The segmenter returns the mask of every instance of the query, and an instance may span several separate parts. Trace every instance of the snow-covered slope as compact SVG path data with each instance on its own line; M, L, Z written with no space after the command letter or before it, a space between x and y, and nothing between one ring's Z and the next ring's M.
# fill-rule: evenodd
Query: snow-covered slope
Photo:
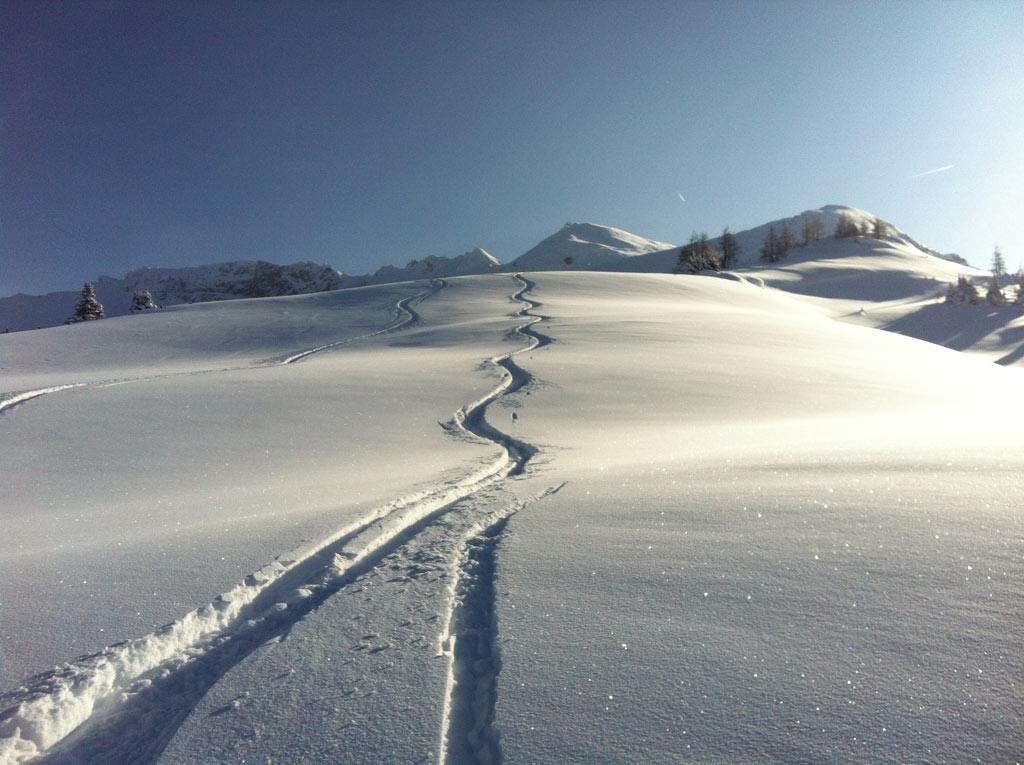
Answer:
M108 317L128 315L134 292L148 289L160 306L164 306L252 297L262 297L304 294L337 289L347 285L344 275L329 266L313 262L301 262L283 266L261 261L236 261L183 268L145 268L129 271L121 280L103 275L93 282L97 297ZM36 296L20 294L0 299L0 327L14 331L56 326L63 323L74 311L74 307L80 296L78 292L68 291Z
M1020 373L915 340L833 321L809 301L745 281L659 274L542 273L464 277L289 297L183 306L151 314L0 337L5 393L0 399L0 604L0 764L21 763L45 750L53 762L653 762L1013 762L1024 748L1019 631L1024 440ZM67 660L56 672L25 677Z
M944 302L948 287L962 276L973 280L983 293L990 279L989 273L941 256L894 229L892 235L880 240L867 236L839 239L830 236L790 251L782 261L774 264L754 262L722 275L785 291L820 308L826 315L852 323L907 335L1004 364L1020 364L1024 359L1024 317L1018 306L993 307L988 305L949 305ZM1007 293L1012 298L1016 294L1012 288Z
M569 483L558 494L513 516L499 552L498 619L502 663L496 717L506 762L848 763L1014 761L1024 748L1024 718L1016 701L1024 657L1016 642L1024 567L1016 550L1023 528L1019 507L1024 450L1020 409L1001 419L1023 388L1020 375L925 343L829 321L779 292L709 278L596 274L535 275L537 298L555 343L531 360L529 369L548 385L517 401L516 436L552 447L546 468Z
M775 229L776 234L781 234L783 227L787 225L798 240L802 238L805 223L814 220L821 220L824 238L832 238L841 215L844 215L862 229L872 229L876 216L872 213L850 206L833 204L805 211L797 215L768 222L759 226L736 233L737 241L741 249L739 265L749 265L756 264L760 258L760 249L771 228ZM888 231L886 240L891 244L902 245L913 250L945 260L959 261L959 256L941 253L921 244L889 222L884 220Z
M507 270L530 270L537 271L560 270L611 270L625 260L670 249L672 245L643 238L615 228L588 223L566 223L563 228L508 264Z

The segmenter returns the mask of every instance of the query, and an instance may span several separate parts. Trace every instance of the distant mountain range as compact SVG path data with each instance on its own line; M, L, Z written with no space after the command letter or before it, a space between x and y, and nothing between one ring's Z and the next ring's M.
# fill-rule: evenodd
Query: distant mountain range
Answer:
M348 275L321 263L303 262L283 266L261 261L239 261L181 268L146 268L129 271L121 280L103 275L92 283L108 317L128 314L134 292L148 289L158 305L165 306L198 302L300 294L394 282L513 271L585 270L643 272L671 272L677 263L679 245L647 239L615 228L589 223L566 223L564 227L506 265L479 247L456 257L431 256L410 261L405 267L385 266L371 275ZM0 328L16 331L60 325L72 313L80 293L73 291L61 291L38 296L20 294L0 299ZM741 251L736 267L756 265L759 261L759 248L772 226L779 233L785 225L799 238L805 221L818 218L826 235L831 235L842 213L860 225L870 225L876 217L862 210L842 205L830 205L735 233ZM889 231L888 242L917 250L923 255L964 263L958 256L942 254L922 245L886 221Z

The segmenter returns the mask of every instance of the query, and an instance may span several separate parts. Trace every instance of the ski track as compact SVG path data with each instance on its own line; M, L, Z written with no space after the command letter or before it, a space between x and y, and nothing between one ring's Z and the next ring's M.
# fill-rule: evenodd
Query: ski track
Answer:
M501 763L500 733L495 723L495 708L497 697L497 677L501 670L496 604L497 547L510 517L529 504L556 493L564 486L564 482L550 488L510 509L477 522L463 535L459 553L450 564L448 597L445 618L446 632L440 636L439 654L448 658L438 765L460 765L464 763Z
M399 300L396 305L397 317L394 323L383 329L370 333L301 351L281 359L277 363L284 365L291 364L304 359L312 355L372 337L392 332L399 329L410 327L420 322L420 316L412 307L412 303L420 303L450 284L444 280L433 280L428 290L422 293Z
M362 574L375 568L381 561L461 501L510 477L521 475L537 448L492 427L484 418L488 404L529 384L533 377L514 362L512 356L547 345L552 340L531 328L546 318L528 313L542 304L523 296L535 285L520 274L513 275L521 286L510 298L524 305L513 316L527 319L511 332L529 340L525 346L488 360L504 371L503 379L491 393L456 412L453 420L467 434L503 446L503 454L469 475L388 503L324 539L268 564L207 605L143 637L118 643L27 680L25 685L0 697L0 765L13 765L32 759L42 762L154 763L187 715L222 676L259 647L287 633L296 622ZM501 755L493 722L496 675L501 666L495 643L494 600L494 551L508 518L525 502L474 524L462 539L461 552L453 563L446 633L438 639L442 654L449 656L449 681L442 706L441 763L498 761ZM434 294L447 284L440 280L424 293L399 301L400 319L384 330L295 354L273 363L292 363L349 342L406 327L421 319L410 304ZM531 502L561 489L559 485L539 494ZM29 392L43 396L52 389Z
M388 326L376 331L277 357L246 366L241 366L129 378L120 378L84 383L73 383L20 392L0 393L0 415L12 408L29 400L65 390L81 388L98 388L182 376L192 376L201 374L220 373L292 364L305 359L313 355L370 338L386 334L415 325L421 320L419 314L412 308L412 304L424 301L449 285L444 279L432 280L428 289L421 293L401 299L395 305L396 318Z
M464 546L453 567L448 630L441 649L449 657L441 733L439 765L454 765L458 763L501 762L500 737L494 723L497 676L502 666L497 641L497 624L495 610L496 547L511 513L482 528L474 527L464 540Z

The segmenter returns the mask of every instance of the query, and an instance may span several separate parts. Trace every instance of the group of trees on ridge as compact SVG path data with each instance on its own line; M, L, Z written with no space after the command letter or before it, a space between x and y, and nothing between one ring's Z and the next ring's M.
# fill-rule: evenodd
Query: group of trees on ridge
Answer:
M798 239L796 234L784 223L780 234L776 234L775 226L770 226L769 231L760 250L761 259L769 263L774 263L783 259L789 251L797 247L805 246L824 238L824 225L820 217L811 217L803 222L802 239ZM859 226L853 217L846 213L840 213L833 236L838 239L868 236L878 239L885 239L889 234L888 224L876 215L872 224L865 221Z
M741 249L727 226L718 241L718 246L713 244L706 233L693 232L688 243L682 247L673 271L677 274L705 271L720 271L735 265ZM1000 249L996 247L993 257L989 287L983 298L979 290L970 278L961 275L956 283L949 285L945 301L949 303L965 303L976 305L984 301L995 307L1005 306L1011 303L1004 289L1008 278L1005 261ZM791 250L824 238L824 225L820 217L805 218L799 240L788 224L783 224L780 234L772 224L760 250L761 259L769 263L779 262ZM889 235L888 223L876 216L872 222L864 221L859 224L853 216L840 212L833 236L838 239L862 236L883 239ZM1011 277L1017 291L1012 304L1024 310L1024 267ZM956 261L966 265L966 261L959 257Z
M985 302L994 307L1002 307L1009 304L1009 300L1003 288L1004 282L1008 277L1005 261L1000 249L996 246L993 256L989 286L984 298ZM960 275L956 284L950 284L947 291L945 302L951 304L963 304L978 305L984 300L978 288L969 277ZM1017 289L1013 305L1024 309L1024 268L1019 268L1012 278L1012 282Z
M710 241L706 233L693 232L687 245L681 248L674 273L694 273L705 270L720 271L731 267L739 258L740 248L734 235L725 227L717 247ZM761 259L772 264L782 260L789 251L797 247L808 245L824 238L824 223L820 217L814 216L804 220L800 239L787 223L782 225L781 233L776 233L775 225L769 226L769 231L760 250ZM870 226L866 220L862 225L858 225L855 219L846 213L840 213L834 233L834 238L849 238L859 236L870 236L881 240L888 236L888 225L880 218L876 217Z

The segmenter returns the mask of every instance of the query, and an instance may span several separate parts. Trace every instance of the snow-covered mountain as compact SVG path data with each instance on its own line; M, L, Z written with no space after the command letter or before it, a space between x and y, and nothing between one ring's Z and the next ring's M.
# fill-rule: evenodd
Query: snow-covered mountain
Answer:
M768 222L756 227L736 233L736 238L741 250L739 265L756 264L760 258L760 248L772 227L777 234L781 234L783 227L788 227L797 238L801 238L805 224L816 219L821 221L824 238L832 238L840 217L844 215L862 229L871 229L877 216L872 213L846 205L826 205L817 209L807 210L797 215ZM921 244L891 223L882 219L889 231L885 241L914 248L924 254L960 263L965 262L956 254L945 254ZM720 236L713 241L720 242Z
M372 276L360 277L350 277L351 280L360 284L381 284L428 278L454 277L468 275L477 275L499 271L502 266L501 262L487 251L478 247L454 258L431 255L421 259L414 259L402 268L388 265L379 269Z
M480 247L452 258L433 255L410 261L405 267L385 266L370 275L348 275L321 264L308 262L279 266L259 261L243 261L177 269L147 268L130 272L121 279L102 277L95 282L96 293L108 316L127 314L133 292L147 288L160 306L248 297L270 297L414 280L519 271L563 271L572 270L669 273L676 267L679 246L649 239L616 228L592 223L566 223L564 227L506 265ZM870 266L858 274L877 280L882 271L892 271L887 288L893 297L925 294L940 282L955 281L958 274L980 275L984 272L967 268L962 259L924 246L886 220L887 238L858 237L838 240L832 236L842 215L862 227L872 227L876 215L844 205L828 205L735 233L741 251L736 267L756 270L770 268L760 260L760 247L772 228L779 235L786 226L799 240L808 221L819 221L822 240L791 250L783 262L770 267L775 270L814 260L847 260L847 265ZM39 296L18 295L0 299L0 327L14 331L61 324L72 311L79 293L63 292ZM867 264L859 260L866 255L889 255L899 252L904 262L876 259ZM792 278L775 279L771 285L787 290L797 286ZM906 292L908 267L915 283ZM827 291L831 285L820 281L814 289Z
M143 268L130 271L121 279L103 276L93 282L97 297L108 317L128 315L134 291L149 290L158 305L163 306L244 298L305 294L338 289L346 286L345 275L327 265L309 261L282 266L263 261L236 261L181 268ZM80 295L78 291L61 291L38 296L21 294L0 299L0 327L14 331L61 325L72 313Z
M644 238L616 228L589 223L566 223L563 228L508 264L507 270L555 271L560 270L612 270L624 260L669 250L673 245Z
M158 303L169 305L246 297L265 297L312 293L337 289L344 287L344 274L327 265L307 261L282 266L263 261L238 261L176 269L160 268L143 268L128 272L124 278L124 291L131 293L137 290L149 289Z

